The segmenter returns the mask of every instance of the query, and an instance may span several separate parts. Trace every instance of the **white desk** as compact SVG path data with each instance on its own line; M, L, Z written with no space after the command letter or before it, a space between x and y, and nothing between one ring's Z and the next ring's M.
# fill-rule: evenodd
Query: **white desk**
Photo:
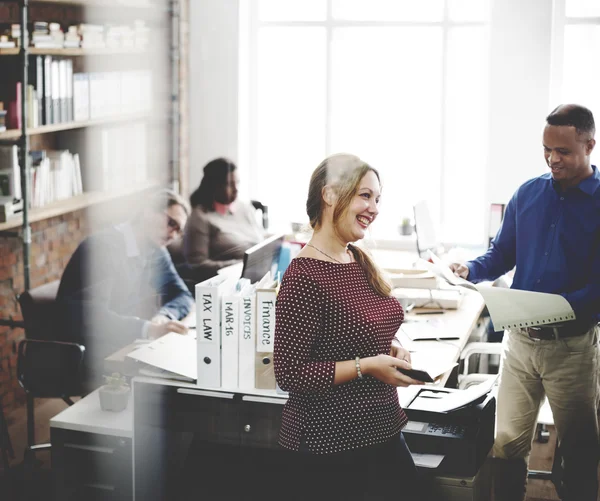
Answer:
M214 390L198 388L195 384L152 378L135 378L134 393L127 409L121 413L101 412L97 390L50 420L53 449L53 469L56 469L58 499L68 499L70 494L76 499L84 499L96 489L109 488L118 493L118 499L132 499L132 440L150 443L159 423L147 422L148 435L135 436L143 430L134 431L134 408L137 408L135 387L144 388L146 397L162 403L157 405L147 400L145 409L160 409L162 415L149 418L171 421L177 408L191 408L195 414L194 419L180 418L189 426L211 440L247 447L262 447L266 444L275 444L281 407L287 398L272 391L250 391L228 390L236 396L231 399L225 395L228 389ZM439 318L447 329L459 333L459 339L441 342L431 341L404 342L410 350L424 351L453 361L457 360L481 314L484 304L480 295L468 292L458 310L445 310L443 314L429 315L422 318ZM406 267L415 254L395 251L376 251L378 263L393 267ZM77 474L77 483L71 477L87 463L100 478ZM123 362L127 348L112 357L114 363ZM410 389L399 389L401 404L410 396ZM450 374L446 374L437 385L445 385ZM85 452L88 457L78 457ZM115 365L110 370L119 370ZM193 323L192 314L188 322ZM232 413L228 407L236 408ZM146 416L144 411L138 418Z
M57 415L50 420L50 428L69 430L113 436L132 438L133 434L133 414L131 398L126 409L121 412L117 412L103 411L100 407L100 402L97 389Z
M131 501L133 493L132 452L133 422L133 402L131 397L126 410L117 413L101 410L97 389L50 420L52 467L55 478L55 498L60 500L105 499L124 501Z

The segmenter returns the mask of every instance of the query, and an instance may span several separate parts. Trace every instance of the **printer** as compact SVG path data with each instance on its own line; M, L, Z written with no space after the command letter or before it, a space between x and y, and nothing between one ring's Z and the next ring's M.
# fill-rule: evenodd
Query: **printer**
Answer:
M445 474L471 478L476 475L492 447L495 434L495 417L496 401L494 396L488 392L466 406L447 412L439 412L431 410L423 410L422 406L414 405L421 398L429 398L432 393L448 393L461 390L446 388L436 389L422 388L404 409L410 421L402 431L407 444L412 453L444 455L444 458L435 471L436 475Z

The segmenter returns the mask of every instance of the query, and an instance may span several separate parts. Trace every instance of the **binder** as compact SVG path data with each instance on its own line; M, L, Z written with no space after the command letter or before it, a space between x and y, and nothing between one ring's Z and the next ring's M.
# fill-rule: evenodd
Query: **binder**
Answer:
M48 125L54 123L52 101L52 56L44 56L43 65L43 105L44 109L43 122L44 125Z
M58 60L51 60L51 89L52 111L52 123L62 123L62 117L60 111L61 106L60 105L60 68Z
M255 293L256 285L250 285L241 291L240 296L239 310L240 316L239 338L238 385L240 389L247 390L255 388L255 368L256 336L256 322L255 318L256 310L256 300Z
M73 100L74 96L73 79L73 61L70 59L65 60L66 82L66 102L65 100L66 107L67 121L72 122L74 119L74 105Z
M239 310L240 296L238 291L234 291L230 294L224 295L221 299L221 387L231 389L237 388L238 382L238 367L239 329L240 315Z
M216 276L195 285L197 329L197 381L198 386L216 388L221 388L221 352L220 299L224 294L228 294L235 285L235 279L220 276Z
M61 122L69 122L67 99L68 99L67 83L68 79L67 59L63 59L59 61L59 102L60 110Z
M31 56L29 64L28 84L33 86L35 90L35 96L39 105L33 111L37 116L37 125L44 125L44 85L43 81L44 65L44 56L38 55L36 56Z
M273 360L273 353L275 326L275 309L276 293L278 281L272 279L269 272L258 284L256 288L256 342L255 365L255 385L257 389L276 389L276 385Z

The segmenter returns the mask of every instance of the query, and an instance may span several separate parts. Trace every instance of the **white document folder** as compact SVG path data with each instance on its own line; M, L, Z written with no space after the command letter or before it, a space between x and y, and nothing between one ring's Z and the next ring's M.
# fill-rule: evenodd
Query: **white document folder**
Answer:
M217 276L195 285L196 304L197 336L197 384L202 387L221 388L221 317L220 300L223 295L232 291L236 283L235 279L223 276Z

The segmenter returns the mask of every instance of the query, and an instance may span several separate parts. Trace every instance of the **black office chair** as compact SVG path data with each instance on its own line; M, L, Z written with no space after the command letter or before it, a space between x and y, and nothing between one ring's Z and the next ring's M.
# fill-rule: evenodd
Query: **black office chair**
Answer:
M17 376L19 383L26 392L27 422L27 444L24 457L26 489L31 488L31 477L33 472L34 458L36 452L50 449L51 443L35 444L34 398L62 398L69 406L74 404L70 397L83 395L80 372L85 349L82 345L66 342L26 339L19 342L17 364Z
M253 206L256 210L261 210L262 212L262 223L264 230L268 230L269 223L268 210L268 206L265 205L258 201L254 200L251 201L251 202Z
M3 463L5 472L9 470L10 466L9 458L14 459L15 457L14 452L10 438L8 430L8 426L3 411L1 397L0 395L0 450L2 454Z

